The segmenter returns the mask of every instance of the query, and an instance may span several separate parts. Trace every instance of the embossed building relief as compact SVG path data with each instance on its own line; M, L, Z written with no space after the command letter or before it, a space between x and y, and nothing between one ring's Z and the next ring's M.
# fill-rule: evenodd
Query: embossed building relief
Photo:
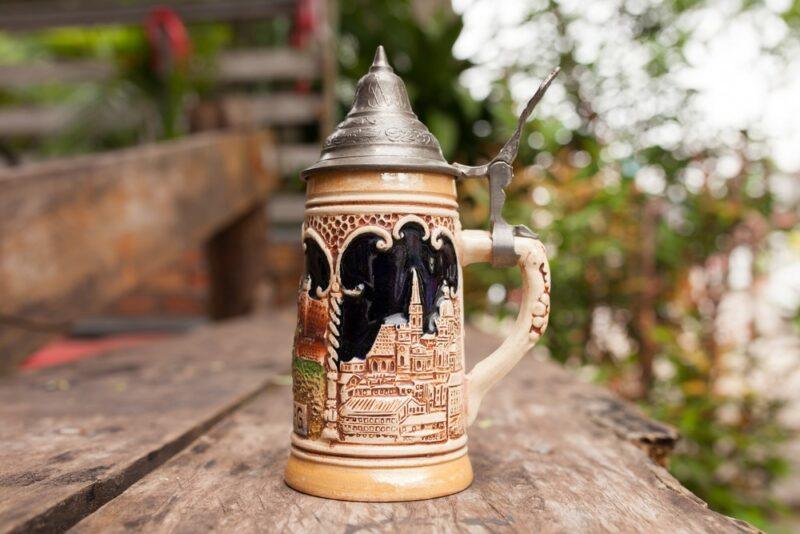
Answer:
M309 216L305 225L306 272L301 283L293 364L296 434L346 443L378 444L437 443L462 436L465 428L461 328L463 317L459 287L459 271L453 239L453 221L450 217L383 214Z

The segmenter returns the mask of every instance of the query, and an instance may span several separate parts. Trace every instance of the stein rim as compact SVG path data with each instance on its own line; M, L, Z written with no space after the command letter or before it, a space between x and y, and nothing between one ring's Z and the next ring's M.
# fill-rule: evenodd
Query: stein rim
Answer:
M323 173L339 171L382 171L393 172L397 171L416 172L429 172L449 175L455 178L459 175L459 171L445 161L438 162L434 160L404 156L375 156L346 157L323 159L302 171L300 175L304 180L313 175L315 176Z

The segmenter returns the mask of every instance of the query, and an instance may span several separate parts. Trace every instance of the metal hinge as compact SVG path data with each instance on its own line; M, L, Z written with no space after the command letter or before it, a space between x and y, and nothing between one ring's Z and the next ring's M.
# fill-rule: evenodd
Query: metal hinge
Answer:
M513 181L513 164L518 152L521 133L525 123L535 107L544 95L561 68L556 68L548 75L528 102L518 120L515 131L496 156L489 163L479 166L468 166L453 162L452 166L460 172L460 178L467 178L488 176L489 182L491 234L492 234L492 264L499 267L514 266L518 258L514 248L514 237L526 237L537 238L536 234L525 225L509 225L503 217L502 212L506 198L505 188Z

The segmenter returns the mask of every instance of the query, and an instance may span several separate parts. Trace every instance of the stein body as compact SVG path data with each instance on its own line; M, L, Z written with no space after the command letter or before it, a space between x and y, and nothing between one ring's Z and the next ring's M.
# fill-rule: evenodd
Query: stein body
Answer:
M453 176L426 173L366 172L323 174L309 178L303 238L307 264L298 299L298 320L293 359L294 428L292 456L326 466L341 497L365 486L361 480L350 489L340 487L342 480L366 467L415 467L435 479L428 482L432 495L440 492L439 483L456 484L455 491L467 486L473 477L466 456L466 428L462 280L459 244L460 229Z
M525 354L545 330L549 309L549 273L542 243L530 237L511 237L512 245L523 274L523 301L514 332L497 350L466 374L464 355L463 265L492 260L492 234L481 231L463 231L458 218L455 171L442 159L438 143L412 113L402 82L393 74L380 49L369 74L360 80L353 110L325 144L320 162L303 172L308 183L302 235L306 263L298 293L298 319L292 358L293 398L293 433L285 478L290 487L315 495L346 500L391 501L431 498L464 490L473 479L467 451L466 428L474 419L483 394Z

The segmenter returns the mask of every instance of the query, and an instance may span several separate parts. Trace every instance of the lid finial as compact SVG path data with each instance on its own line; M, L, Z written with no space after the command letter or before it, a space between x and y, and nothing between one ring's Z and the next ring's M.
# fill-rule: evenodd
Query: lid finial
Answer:
M376 50L373 62L369 70L372 71L382 68L386 68L390 70L393 70L390 65L384 48L382 45L379 45Z
M454 176L459 172L444 160L438 141L413 112L404 82L394 71L390 65L384 47L378 46L371 66L366 74L358 81L351 109L345 118L325 141L320 159L313 165L302 172L303 177L324 171L373 169L382 171L433 172Z

